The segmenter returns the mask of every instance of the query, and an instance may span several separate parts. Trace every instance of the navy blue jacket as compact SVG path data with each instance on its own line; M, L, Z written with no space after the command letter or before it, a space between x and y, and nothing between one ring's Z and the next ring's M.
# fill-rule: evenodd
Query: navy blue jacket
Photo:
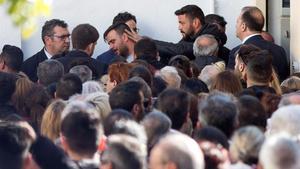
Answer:
M289 72L288 59L286 55L285 51L282 47L275 44L271 42L265 40L260 36L262 35L256 35L246 40L244 44L252 44L264 50L265 50L269 51L272 55L272 62L273 66L277 73L279 77L280 81L282 81L286 79L289 75ZM229 57L228 65L227 65L229 69L234 69L235 61L235 55L236 51L240 48L241 45L239 45L231 50Z
M23 62L21 70L23 72L29 77L31 81L36 82L37 82L38 79L37 74L37 68L39 64L39 63L43 62L43 61L48 59L44 51L44 48L37 53L29 58L25 61Z

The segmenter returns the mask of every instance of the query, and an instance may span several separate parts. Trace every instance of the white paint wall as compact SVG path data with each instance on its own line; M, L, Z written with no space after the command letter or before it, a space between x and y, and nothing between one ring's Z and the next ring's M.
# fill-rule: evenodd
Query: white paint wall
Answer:
M268 5L269 12L268 19L269 25L268 30L273 36L276 44L280 44L281 42L281 30L280 19L282 14L282 10L281 5L282 7L282 1L273 0L269 0Z
M290 25L291 35L292 35L290 39L290 52L292 60L294 61L293 66L294 66L294 70L292 71L299 72L300 70L300 45L299 47L300 41L300 21L299 23L300 11L299 12L300 1L298 0L291 0L290 9L291 14L290 21Z
M215 13L220 15L224 17L227 22L226 33L228 38L226 46L230 49L236 46L241 43L239 39L236 37L235 30L236 21L240 13L241 9L245 6L255 5L255 0L215 0Z
M100 34L100 38L96 47L93 58L95 57L108 49L108 45L104 43L102 36L105 30L110 26L115 15L122 11L127 11L133 14L137 17L138 26L140 29L140 34L149 36L155 39L177 42L181 37L177 28L177 19L173 12L186 4L196 4L200 6L205 13L209 13L212 8L212 0L206 0L205 3L200 3L199 0L178 1L172 0L150 0L152 1L144 0L137 1L135 0L125 0L95 1L77 0L75 4L73 0L64 0L62 1L53 1L53 10L51 18L60 18L66 21L69 25L70 31L77 25L81 23L89 23L97 28ZM42 41L40 35L41 27L31 38L22 42L22 46L25 52L27 57L31 56L42 48ZM42 26L49 18L42 18L40 24Z
M104 32L111 23L114 16L121 11L128 11L137 16L138 27L140 28L140 34L149 36L161 40L173 42L177 42L182 37L178 30L177 18L174 14L174 11L188 4L195 4L201 7L205 14L216 13L224 16L227 22L227 32L228 38L227 47L232 48L241 42L235 37L235 27L236 19L239 14L242 7L249 5L255 5L255 0L184 0L150 0L119 0L101 1L91 0L87 1L83 0L76 0L76 2L69 0L64 0L62 1L53 1L53 10L51 18L41 18L39 24L39 30L30 38L21 42L25 57L27 58L34 54L42 48L43 44L41 38L41 28L45 21L54 18L59 18L65 20L69 25L70 31L77 25L81 23L89 23L97 28L101 36L96 47L94 54L95 57L108 49L108 45L104 43L102 36ZM3 31L4 27L0 26L0 34L1 42L12 43L8 40L13 39L13 43L20 43L20 31L17 29L5 26L5 31ZM0 25L7 25L3 24L2 15L1 16Z

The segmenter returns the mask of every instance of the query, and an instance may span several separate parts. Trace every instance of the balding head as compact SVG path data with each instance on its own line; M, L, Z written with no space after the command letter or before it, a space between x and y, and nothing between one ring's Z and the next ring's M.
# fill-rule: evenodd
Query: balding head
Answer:
M241 12L241 19L246 25L250 31L261 32L263 28L264 24L264 20L265 20L262 12L259 8L252 6L246 6L248 7L244 7Z
M150 168L159 168L165 165L166 166L171 166L178 169L183 169L187 168L192 169L204 169L204 158L199 146L198 145L194 140L187 136L182 134L170 134L165 137L161 139L151 152L150 159Z
M214 36L212 35L205 34L200 36L195 40L193 48L194 55L197 57L204 56L213 56L217 54L218 50L218 43Z

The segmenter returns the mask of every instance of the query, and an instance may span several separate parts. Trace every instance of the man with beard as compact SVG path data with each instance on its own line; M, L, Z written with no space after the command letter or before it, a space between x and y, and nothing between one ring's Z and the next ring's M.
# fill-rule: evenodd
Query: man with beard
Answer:
M246 89L246 74L248 62L256 56L251 53L256 52L262 51L261 50L261 49L251 44L247 44L249 45L241 45L240 49L236 52L235 63L234 70L235 74L239 77L242 83L244 89L245 87Z
M124 23L117 23L112 25L105 31L104 36L104 38L109 45L110 47L116 54L125 58L128 63L132 62L134 58L133 59L134 53L134 46L135 42L133 40L129 38L125 30L131 32L131 30L128 25L127 25Z
M138 32L137 23L136 17L132 14L128 12L119 12L114 18L112 24L120 23L124 23L128 25L132 31L137 32ZM104 72L102 73L107 73L107 70L109 65L113 62L120 59L120 56L116 55L116 53L111 49L110 49L102 53L98 56L97 55L97 60L105 65L107 65L107 67L104 68Z
M21 70L34 82L38 81L37 74L37 68L39 64L45 60L49 59L53 59L53 56L58 55L64 55L68 52L70 44L70 34L68 30L68 25L63 20L55 19L51 19L53 20L46 21L42 29L42 38L44 45L43 49L31 57L26 60L23 64Z
M195 56L193 54L193 43L198 36L205 34L209 34L213 35L220 42L222 33L219 31L217 26L208 24L205 23L205 17L202 9L195 5L187 5L176 11L175 10L175 14L178 18L179 27L178 27L183 37L178 43L173 43L155 40L161 59L164 64L167 64L170 58L176 55L185 55L191 59L195 59ZM131 33L127 32L133 40L137 41L142 38L135 33Z

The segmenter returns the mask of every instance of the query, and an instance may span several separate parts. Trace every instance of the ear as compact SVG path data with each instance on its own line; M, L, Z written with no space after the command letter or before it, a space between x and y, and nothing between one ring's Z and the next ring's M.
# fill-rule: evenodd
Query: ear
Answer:
M45 45L48 44L52 42L52 38L48 36L44 36L44 41Z
M127 34L125 33L123 33L122 37L123 41L127 42L129 39Z
M134 104L134 105L131 111L133 114L134 118L138 120L140 115L141 109L141 108L138 104Z
M69 148L68 144L66 140L65 136L62 135L64 134L60 133L60 139L59 137L61 144L61 148L66 152L68 152Z
M133 60L137 60L138 59L136 54L134 52L133 59Z
M198 120L196 124L195 129L199 129L198 130L202 128L203 128L203 127L200 121Z
M114 81L112 82L114 87L116 87L118 83L117 82L116 80L112 80Z
M5 69L5 65L4 61L1 61L0 64L0 70L4 70Z
M197 18L195 18L194 20L193 18L192 25L196 28L200 27L201 23L199 19Z
M246 31L247 27L246 23L243 22L241 25L241 29L243 32Z
M94 49L94 43L90 43L87 47L86 50L89 56L93 53Z
M244 63L240 63L238 68L240 72L243 72L245 69L245 64Z

